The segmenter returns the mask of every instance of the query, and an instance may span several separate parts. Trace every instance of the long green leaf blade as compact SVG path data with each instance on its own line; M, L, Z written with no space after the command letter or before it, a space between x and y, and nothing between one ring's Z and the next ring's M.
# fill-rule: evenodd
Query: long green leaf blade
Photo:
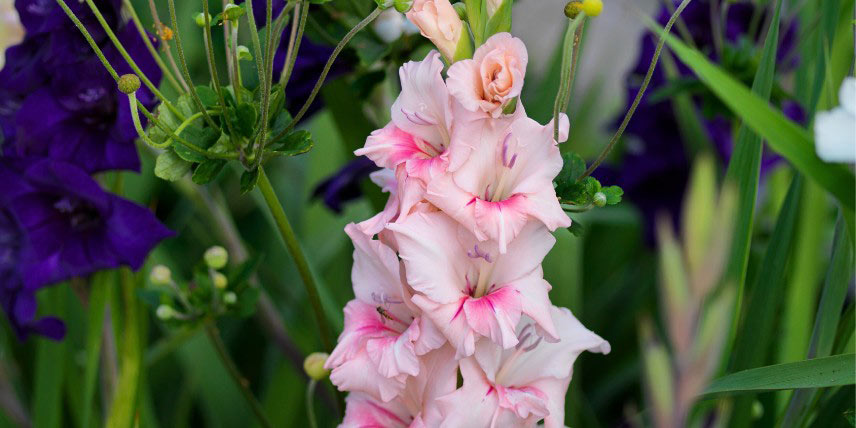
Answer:
M713 398L718 396L769 391L811 388L819 388L849 385L856 383L856 354L846 354L791 363L780 364L752 369L727 375L712 382L703 394L703 398Z
M82 417L80 427L90 427L97 376L99 368L99 361L103 331L103 325L106 312L106 306L112 281L115 277L115 272L99 272L93 278L89 301L86 343L86 360L84 372L83 399Z
M666 42L682 62L689 66L717 97L742 119L747 126L764 138L772 149L787 159L797 170L818 183L838 199L845 208L852 211L856 205L856 177L846 168L840 165L828 164L820 160L815 153L813 138L810 132L788 119L779 111L769 106L766 100L751 93L746 87L708 60L699 52L688 47L675 37L667 35ZM653 30L660 33L660 29L652 25Z
M33 408L33 423L35 427L56 428L61 427L62 407L62 387L65 376L67 343L63 341L58 342L43 338L38 338L36 353ZM67 296L68 289L65 285L48 289L43 292L44 296L43 306L45 313L62 318L65 312L65 300Z

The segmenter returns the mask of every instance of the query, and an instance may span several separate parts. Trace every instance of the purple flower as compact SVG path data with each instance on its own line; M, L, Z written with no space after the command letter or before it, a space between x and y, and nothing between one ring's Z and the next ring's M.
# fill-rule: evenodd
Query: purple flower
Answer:
M653 225L658 212L666 212L677 222L690 165L686 154L687 146L679 132L679 123L668 96L656 96L672 88L663 68L658 66L653 75L650 85L625 133L625 150L619 166L600 167L594 176L609 184L617 184L624 189L626 197L639 208L643 216L646 241L653 242ZM694 0L682 13L681 18L698 49L738 77L751 79L754 74L754 62L742 60L747 52L754 54L763 41L762 25L752 26L757 6L750 3L728 3L717 0ZM699 83L700 94L692 97L697 109L694 113L719 155L727 162L733 149L734 117ZM656 40L650 33L642 38L639 60L630 74L627 95L628 109L637 93L641 82L648 68L656 46ZM796 22L782 29L778 52L779 72L790 70L794 68L797 29ZM718 25L723 38L723 45L719 51L715 45L713 26L715 21L711 19L711 2L716 2L719 11L726 11L724 22ZM680 78L694 79L694 74L682 64L677 63ZM766 168L780 161L778 156L770 154L764 157L762 165ZM659 13L658 20L662 25L667 22L671 14L664 6ZM800 110L798 105L780 100L797 119ZM760 23L765 22L767 10L758 10ZM674 33L680 37L676 25Z
M4 208L0 228L0 300L10 320L19 330L19 335L24 336L30 327L40 334L46 333L36 328L45 323L52 325L50 321L33 321L35 300L32 295L42 287L74 277L87 275L100 270L128 266L135 270L141 267L148 253L162 240L173 235L148 209L105 191L83 170L72 164L50 159L24 159L0 158L0 202Z
M352 160L335 173L316 186L313 192L313 198L321 198L326 206L336 213L341 213L343 209L343 205L362 196L362 192L360 186L361 181L366 178L373 172L379 169L373 162L364 156L360 156Z
M117 169L139 170L139 161L134 142L137 137L129 111L127 98L117 90L115 82L86 43L79 46L75 41L84 41L79 32L59 7L51 7L41 26L37 26L38 21L35 17L27 28L36 27L35 33L29 34L23 43L10 49L7 57L8 63L0 73L0 126L5 138L3 151L6 155L48 157L73 163L89 172ZM116 31L119 39L146 75L156 83L161 80L161 72L147 50L138 32L131 26L127 25ZM102 48L106 57L121 75L132 71L111 42L105 41ZM138 91L138 98L149 107L154 106L155 98L147 88ZM41 10L41 2L19 2L19 9L25 3L24 10ZM49 26L51 33L40 33L55 17L58 22Z

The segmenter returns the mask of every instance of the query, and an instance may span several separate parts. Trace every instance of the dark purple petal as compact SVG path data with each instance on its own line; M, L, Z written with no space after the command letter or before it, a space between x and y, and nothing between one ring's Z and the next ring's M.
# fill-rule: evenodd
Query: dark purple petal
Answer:
M341 213L343 209L343 205L362 196L362 192L360 186L361 182L373 172L379 169L373 162L364 156L360 156L348 163L334 174L316 186L313 192L313 198L322 198L323 202L333 211L337 213Z

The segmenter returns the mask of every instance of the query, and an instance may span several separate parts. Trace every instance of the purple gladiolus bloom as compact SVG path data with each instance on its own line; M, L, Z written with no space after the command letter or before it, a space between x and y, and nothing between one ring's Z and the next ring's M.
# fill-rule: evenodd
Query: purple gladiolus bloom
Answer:
M667 212L677 223L690 166L686 153L687 145L678 131L681 127L669 96L662 95L672 84L662 67L657 67L645 94L625 132L625 151L619 166L613 165L600 168L593 174L607 184L617 184L624 189L626 197L639 208L643 217L645 237L649 243L653 243L653 226L658 212ZM713 61L733 67L747 66L751 61L741 61L741 54L748 50L754 54L764 42L764 25L756 25L755 20L763 23L768 12L751 3L728 3L718 0L697 0L690 3L680 16L696 47ZM717 104L709 94L706 98L697 95L692 98L698 109L694 113L717 153L727 163L733 150L734 120L728 111ZM657 40L650 33L642 38L639 60L631 71L627 91L628 108L635 97L655 51ZM795 54L797 31L796 22L782 28L779 44L777 72L786 72L794 68L798 59ZM798 104L781 100L786 113L794 120L805 119ZM767 169L782 160L777 156L768 152L762 160L762 168ZM695 79L694 75L684 64L677 62L679 78ZM722 21L711 18L711 2L716 2L719 11L726 11ZM670 10L663 6L658 14L658 22L665 25L671 14ZM743 78L755 75L752 67L738 70ZM721 46L715 39L716 34L722 34ZM675 36L683 36L676 25ZM713 25L718 25L718 31L714 31Z
M85 171L72 164L50 159L14 159L9 157L0 159L0 202L5 210L0 232L0 259L4 262L2 268L2 303L13 325L18 325L25 333L27 326L36 328L36 332L44 333L33 325L34 304L33 295L39 288L77 276L84 276L100 270L128 266L135 270L141 267L148 253L162 240L173 235L148 209L103 190Z
M343 205L362 196L362 192L360 188L360 182L367 177L373 172L379 170L375 163L364 156L360 156L347 163L345 166L316 186L313 192L313 198L321 198L326 206L336 213L341 213L343 209Z

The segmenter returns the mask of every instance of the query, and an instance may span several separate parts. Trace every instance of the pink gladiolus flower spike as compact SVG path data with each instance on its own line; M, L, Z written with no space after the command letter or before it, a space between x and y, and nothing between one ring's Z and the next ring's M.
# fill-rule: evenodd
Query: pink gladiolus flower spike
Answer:
M530 220L539 221L552 231L560 227L569 227L571 222L558 203L552 181L561 170L563 162L556 142L553 138L553 125L543 126L523 115L515 120L509 128L496 128L492 135L482 136L478 145L459 169L454 172L440 176L428 184L426 199L467 227L481 240L497 240L501 254ZM566 140L569 126L567 117L562 114L560 122L560 141Z
M341 390L365 392L382 401L389 401L401 394L405 387L408 376L418 376L420 364L418 357L445 344L445 339L432 323L421 316L418 308L410 302L410 292L402 281L400 262L391 248L365 234L355 224L350 224L345 229L355 245L352 280L356 298L345 306L345 326L338 343L324 367L332 369L331 380Z
M453 393L437 400L443 416L443 423L438 426L445 428L460 427L534 427L538 421L544 419L544 428L557 428L564 427L565 396L571 379L574 361L584 351L607 354L610 350L609 343L587 329L566 309L553 306L548 310L560 334L560 340L552 343L541 336L531 320L524 318L516 328L520 341L515 348L503 350L486 342L478 342L474 356L460 361L461 372L464 380L463 386Z
M399 254L405 264L407 281L417 293L411 299L423 312L423 316L430 318L456 349L458 358L472 355L477 341L483 337L506 349L519 344L514 330L523 314L530 315L549 336L558 337L549 314L550 301L547 294L551 287L544 279L540 263L556 241L543 225L531 221L509 246L505 254L500 253L493 242L478 242L474 235L442 212L412 214L405 222L388 225L399 245Z

